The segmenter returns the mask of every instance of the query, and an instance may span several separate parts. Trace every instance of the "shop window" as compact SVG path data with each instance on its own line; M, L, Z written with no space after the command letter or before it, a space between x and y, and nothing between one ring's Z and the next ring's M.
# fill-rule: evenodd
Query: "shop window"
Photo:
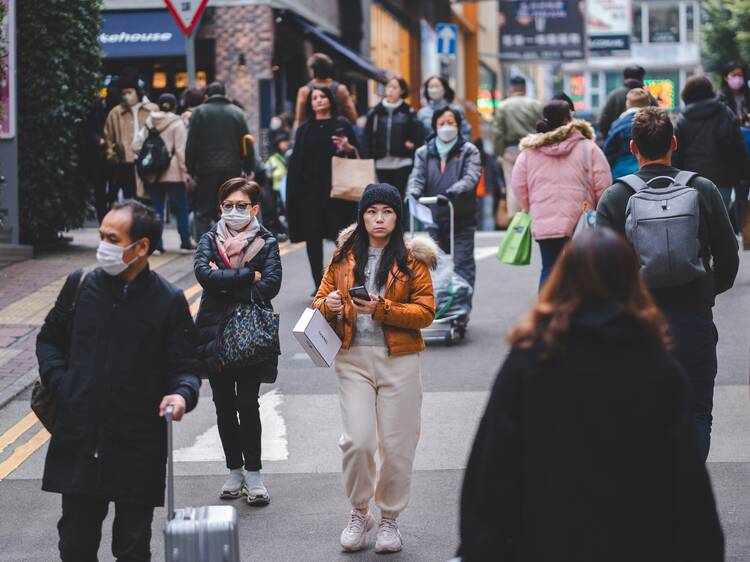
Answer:
M167 87L167 74L164 72L154 72L152 79L152 88L158 90L163 89Z
M605 85L607 94L611 93L615 89L622 85L623 80L622 73L616 72L607 72L605 75Z
M680 42L680 28L679 5L668 5L654 4L649 6L649 43L676 43Z
M689 42L696 42L696 21L695 8L693 4L686 4L686 40Z
M585 101L585 75L582 74L578 75L574 75L569 77L569 95L573 101L575 110L580 111L587 109Z
M632 30L631 42L635 43L641 43L642 39L642 10L640 5L633 5Z

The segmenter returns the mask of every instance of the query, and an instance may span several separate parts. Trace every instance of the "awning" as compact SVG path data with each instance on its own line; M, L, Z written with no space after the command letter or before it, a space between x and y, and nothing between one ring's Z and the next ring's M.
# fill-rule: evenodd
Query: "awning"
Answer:
M303 31L310 34L346 59L364 75L375 80L383 82L387 79L387 72L383 69L379 69L366 59L346 46L335 40L301 18L295 15L293 19L301 27Z
M100 45L108 58L139 58L186 55L186 40L168 10L133 10L131 11L103 12L103 25L99 37Z

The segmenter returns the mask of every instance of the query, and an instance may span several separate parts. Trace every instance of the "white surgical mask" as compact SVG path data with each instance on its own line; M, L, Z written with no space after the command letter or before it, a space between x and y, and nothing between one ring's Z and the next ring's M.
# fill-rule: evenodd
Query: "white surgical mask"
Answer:
M437 135L440 140L446 143L453 141L457 137L458 133L457 127L448 125L437 128Z
M430 99L435 101L439 101L443 99L445 94L445 89L441 86L429 86L427 90L428 91L428 95Z
M115 245L102 240L99 244L97 251L97 260L102 269L108 274L112 276L116 276L123 272L133 263L138 259L137 257L129 262L125 262L123 258L125 250L135 245L134 243L126 247Z
M136 94L131 92L124 94L123 95L123 100L127 105L131 107L137 104L138 102L138 98Z
M227 226L232 230L239 231L245 228L254 218L249 208L243 212L235 208L228 212L223 210L221 216Z
M733 91L740 91L744 84L744 80L742 76L735 75L727 77L727 83Z

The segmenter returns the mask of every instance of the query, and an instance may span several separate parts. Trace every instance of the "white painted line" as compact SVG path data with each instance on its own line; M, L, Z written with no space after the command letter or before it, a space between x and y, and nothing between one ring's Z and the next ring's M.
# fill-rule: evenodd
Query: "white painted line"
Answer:
M475 254L475 260L477 261L493 256L497 254L498 248L496 247L487 247L481 246L483 247L475 247L474 256Z
M276 388L275 389L260 396L259 400L262 429L262 437L261 444L263 461L281 461L289 459L286 424L279 410L283 397ZM176 450L174 454L175 462L225 461L217 424L213 425L203 433L197 436L192 446Z

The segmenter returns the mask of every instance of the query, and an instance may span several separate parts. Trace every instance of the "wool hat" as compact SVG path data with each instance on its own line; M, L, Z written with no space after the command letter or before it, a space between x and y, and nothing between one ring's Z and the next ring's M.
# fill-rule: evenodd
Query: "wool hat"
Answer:
M399 190L392 185L385 183L374 183L367 185L359 202L358 217L360 221L366 210L370 207L376 204L383 204L393 208L400 220L403 212L401 196Z
M176 96L170 93L164 93L159 96L158 101L159 108L163 111L169 111L173 112L176 111L178 104Z

